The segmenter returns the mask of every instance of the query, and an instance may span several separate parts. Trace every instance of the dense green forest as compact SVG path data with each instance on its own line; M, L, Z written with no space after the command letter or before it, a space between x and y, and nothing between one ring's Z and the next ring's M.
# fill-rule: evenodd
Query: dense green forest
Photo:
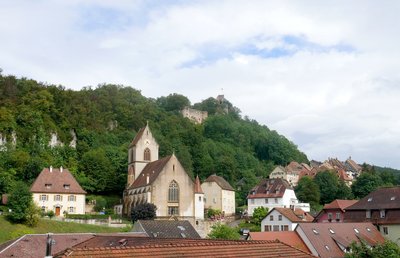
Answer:
M104 84L94 88L86 87L79 91L74 91L58 85L49 85L29 79L0 75L0 135L8 141L1 147L0 156L0 194L8 192L16 181L22 181L30 185L44 167L57 167L62 166L70 170L88 193L121 195L126 183L128 145L138 130L148 122L160 146L160 157L175 153L192 178L197 174L203 180L211 174L215 173L224 177L235 187L239 180L244 183L238 196L239 201L244 200L248 190L258 182L257 178L267 176L275 165L285 165L291 161L307 162L307 156L298 150L296 146L283 136L263 125L240 115L240 111L227 100L220 102L211 97L199 103L191 104L187 97L177 94L173 94L155 99L143 97L139 90L128 86ZM203 124L197 125L182 116L179 112L185 105L208 111L209 116ZM49 147L49 141L55 132L64 146ZM76 138L76 147L69 146L75 134ZM16 145L13 144L13 133L16 137Z

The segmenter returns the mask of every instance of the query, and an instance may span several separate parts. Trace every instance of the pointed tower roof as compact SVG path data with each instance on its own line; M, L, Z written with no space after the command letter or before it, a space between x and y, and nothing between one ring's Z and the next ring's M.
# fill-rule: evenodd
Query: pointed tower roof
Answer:
M204 192L202 190L199 177L198 176L197 174L195 181L194 190L195 193L198 193L203 194Z

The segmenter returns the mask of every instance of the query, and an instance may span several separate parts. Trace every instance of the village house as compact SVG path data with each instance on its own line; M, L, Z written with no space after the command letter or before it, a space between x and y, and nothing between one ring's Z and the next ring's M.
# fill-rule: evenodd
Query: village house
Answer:
M369 222L374 224L386 239L390 240L400 245L400 187L386 187L380 188L372 192L354 204L344 209L346 210L344 221L347 222Z
M311 211L309 203L299 203L297 198L293 189L287 181L278 177L277 179L264 179L257 185L251 189L249 195L247 196L248 206L248 214L252 216L254 209L258 207L265 207L271 210L278 207L285 208L295 207L296 209L300 208L307 212Z
M214 174L210 176L202 183L201 187L204 191L205 208L209 208L216 209L220 210L225 216L230 216L235 215L235 191L231 185L223 178Z
M345 209L350 206L356 203L358 201L356 200L339 200L337 199L328 204L325 204L323 208L314 219L314 222L322 222L324 223L329 222L336 223L340 223L344 221L345 213Z
M261 222L261 232L276 231L293 231L298 224L302 222L312 222L314 218L308 213L303 211L302 209L297 209L293 207L291 208L274 208L270 211L268 213L265 218Z
M353 242L358 242L362 241L371 247L384 242L384 239L378 230L370 223L299 223L295 230L311 252L314 255L318 257L344 257L345 253L351 252L350 245Z
M200 219L204 219L204 193L202 192L199 179L193 180L187 173L175 155L175 154L160 159L158 154L159 146L150 129L148 124L139 131L129 147L128 156L128 174L127 185L123 197L124 206L123 211L125 215L130 215L132 208L140 204L151 203L157 207L156 216L166 218L175 217L195 220Z
M30 189L33 195L34 202L41 208L43 212L53 211L57 217L66 213L71 214L85 214L85 199L86 193L79 184L70 172L69 170L61 167L57 168L50 167L43 169L32 185Z

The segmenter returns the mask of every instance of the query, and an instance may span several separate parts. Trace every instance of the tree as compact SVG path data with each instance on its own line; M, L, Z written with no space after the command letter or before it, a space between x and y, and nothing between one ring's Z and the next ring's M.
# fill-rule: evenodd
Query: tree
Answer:
M258 207L254 209L252 219L252 223L257 224L255 225L261 226L261 222L266 216L268 212L268 208L264 207Z
M39 221L40 217L41 209L33 202L31 202L31 203L27 209L26 212L26 222L25 222L28 226L32 227L36 226Z
M236 240L240 239L240 235L235 229L223 224L219 223L218 223L214 225L213 224L211 232L208 234L208 238L215 239L219 239Z
M312 178L308 176L304 176L299 180L298 184L295 188L296 195L298 199L302 202L306 202L312 204L310 205L314 207L319 204L320 200L320 190L318 185L314 182Z
M378 244L372 248L369 246L363 241L359 243L353 242L350 246L351 251L352 252L344 254L346 258L395 258L400 257L400 247L396 244L390 241L386 241L382 244Z
M336 199L353 199L353 195L350 187L347 186L344 181L340 180L338 180L338 189L336 195Z
M27 186L22 182L17 182L14 187L9 196L8 202L8 206L12 212L7 216L11 221L17 223L23 223L27 221L27 217L29 210L33 204L32 194L29 190L28 186Z
M166 97L161 97L157 99L157 103L160 104L158 105L167 111L179 111L183 109L184 107L189 106L190 106L190 102L188 98L182 95L175 93L173 94L171 94Z
M375 173L367 172L363 172L352 185L351 188L353 193L356 198L362 198L369 194L371 192L377 189L378 187L383 185L383 183L380 177Z
M335 174L331 171L322 171L324 172L320 172L315 176L314 181L319 187L320 193L320 203L323 204L329 203L336 199L336 195L338 191L338 179Z
M140 204L134 207L131 212L131 218L134 224L137 220L153 220L156 216L156 212L157 208L154 204L150 203L143 203L145 204Z

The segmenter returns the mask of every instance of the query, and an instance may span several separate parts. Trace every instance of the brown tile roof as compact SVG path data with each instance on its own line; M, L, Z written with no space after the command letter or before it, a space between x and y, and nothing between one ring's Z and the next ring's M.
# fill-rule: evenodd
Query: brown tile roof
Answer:
M259 198L274 198L283 197L284 193L286 189L292 189L288 182L285 180L281 178L278 178L274 179L264 179L256 186L251 190L249 195L247 197L248 199Z
M135 223L132 231L139 232L145 232L149 237L162 238L183 238L198 239L202 238L190 223L189 221L184 220L180 221L168 220L140 220Z
M284 257L312 257L311 255L303 251L294 248L284 243L277 241L259 241L227 240L197 239L199 240L175 239L153 239L152 243L148 245L144 245L117 247L78 248L76 247L70 248L63 252L58 253L55 257Z
M52 168L50 173L50 168L44 168L34 182L31 187L30 191L34 193L66 193L83 194L87 193L84 191L68 169L63 168L62 170L57 168ZM64 187L65 185L69 185L69 188ZM46 185L47 184L50 186L46 187Z
M365 197L361 199L353 205L347 207L345 210L370 210L393 209L400 209L400 186L395 187L386 187L380 188L372 192Z
M216 182L223 190L227 190L234 191L233 187L223 178L214 174L214 175L209 176L204 182Z
M156 178L157 178L159 174L168 162L172 156L168 156L153 162L148 163L137 178L131 185L129 188L130 189L145 186L153 183ZM149 178L149 183L147 183L147 175Z
M312 222L314 219L310 214L299 208L297 208L293 210L289 208L282 208L276 207L278 208L274 208L269 212L271 212L274 210L278 211L278 212L284 216L292 222L298 223L301 222Z
M362 167L355 162L355 161L350 158L345 161L349 166L350 166L356 171L358 172L362 170Z
M324 205L323 210L330 209L339 209L343 211L348 207L356 203L359 200L341 200L337 199L331 202L332 203L326 204Z
M313 252L314 255L319 255L319 257L343 257L344 253L340 246L340 245L344 248L348 247L349 244L354 241L359 242L361 238L369 244L373 246L377 243L383 243L384 239L378 230L370 223L299 223L295 230L300 236L304 235L303 241L312 245L307 247ZM312 251L316 249L317 254Z
M142 128L138 131L138 132L133 140L130 144L129 147L135 146L142 136L144 132L144 131L147 126L146 126Z
M310 253L310 251L305 244L302 239L298 236L297 232L293 231L277 231L275 232L251 232L250 231L249 236L251 240L278 240L288 245L301 250L305 252Z
M202 190L200 180L198 176L196 176L194 187L194 192L197 193L203 194L204 192Z
M295 161L290 162L286 167L286 170L291 171L299 171L303 169L304 167L297 162Z
M47 234L31 234L29 235L25 235L17 239L8 242L1 246L0 251L0 257L45 257L46 253L46 246ZM51 239L55 240L55 244L52 247L52 253L53 255L57 253L84 241L94 237L94 235L90 233L75 233L73 234L53 234Z

